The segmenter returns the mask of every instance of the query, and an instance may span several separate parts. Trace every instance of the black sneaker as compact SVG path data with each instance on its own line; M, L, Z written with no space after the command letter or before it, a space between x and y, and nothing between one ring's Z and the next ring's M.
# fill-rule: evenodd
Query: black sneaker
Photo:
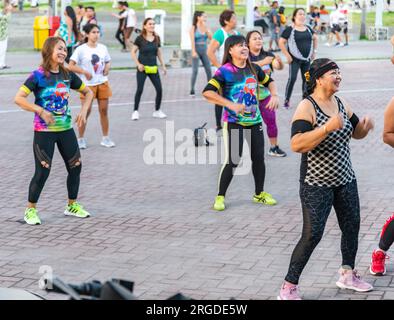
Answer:
M280 146L274 146L276 147L271 147L268 152L268 155L276 157L285 157L286 155L286 153L282 150L278 147Z
M189 96L191 97L195 97L195 93L194 90L191 90Z

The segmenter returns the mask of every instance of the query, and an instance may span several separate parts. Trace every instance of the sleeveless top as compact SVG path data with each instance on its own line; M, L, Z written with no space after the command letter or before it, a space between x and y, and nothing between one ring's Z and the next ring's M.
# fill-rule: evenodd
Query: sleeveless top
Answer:
M207 45L207 41L208 37L207 33L201 33L196 26L195 31L195 45L201 47L206 47Z
M300 182L305 183L309 185L323 187L335 187L344 185L356 179L352 166L350 155L350 150L349 143L352 135L353 129L352 125L348 117L345 109L340 99L335 96L338 104L339 113L343 114L344 124L343 129L332 132L317 146L312 150L302 155ZM316 113L316 122L314 128L323 126L330 118L323 112L313 98L310 96L306 98L312 103Z
M75 45L76 43L76 41L75 36L73 31L71 31L71 42L69 45L68 40L68 28L67 23L63 20L61 20L61 23L59 29L59 36L65 40L67 47L71 47Z

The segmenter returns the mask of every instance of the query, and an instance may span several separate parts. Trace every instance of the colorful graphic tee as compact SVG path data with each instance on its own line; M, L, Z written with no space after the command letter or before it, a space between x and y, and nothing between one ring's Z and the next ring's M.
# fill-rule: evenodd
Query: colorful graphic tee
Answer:
M89 72L93 77L89 80L86 79L85 75L79 74L80 77L84 83L88 86L95 86L104 83L108 81L108 77L103 75L104 69L107 62L108 64L111 60L107 47L105 45L99 44L94 48L90 47L86 44L84 44L76 48L70 59L83 69Z
M48 76L45 75L45 71L41 68L39 68L31 73L31 74L20 89L29 94L33 92L35 96L35 103L53 114L55 122L53 124L47 125L43 119L37 114L35 114L34 123L34 130L36 131L57 132L69 130L72 126L71 112L68 105L70 93L70 89L74 89L80 91L84 89L85 85L77 75L71 72L67 76L60 72L58 73L54 73L50 72Z
M239 68L230 63L226 63L217 70L213 78L208 83L213 86L227 99L235 103L244 104L246 108L243 115L239 114L238 115L227 107L224 107L223 118L223 122L236 123L245 126L249 126L261 123L261 115L258 106L258 101L257 96L258 92L258 83L266 86L273 80L267 75L266 75L260 67L256 65L254 66L257 74L257 79L248 66L244 68Z

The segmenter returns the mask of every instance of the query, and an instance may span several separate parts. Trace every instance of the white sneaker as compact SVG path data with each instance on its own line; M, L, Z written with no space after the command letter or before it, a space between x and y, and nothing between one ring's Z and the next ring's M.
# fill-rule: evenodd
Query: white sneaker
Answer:
M167 117L167 115L162 111L161 110L161 109L158 110L153 112L153 117L157 118L161 118L162 119Z
M331 46L330 43L326 42L328 43L325 43L325 46L330 47Z
M87 144L85 139L84 138L80 138L79 137L78 142L79 149L85 149L87 148Z
M101 145L108 148L115 147L115 143L107 136L102 138Z
M131 120L138 120L139 118L139 112L138 111L134 111L132 114Z

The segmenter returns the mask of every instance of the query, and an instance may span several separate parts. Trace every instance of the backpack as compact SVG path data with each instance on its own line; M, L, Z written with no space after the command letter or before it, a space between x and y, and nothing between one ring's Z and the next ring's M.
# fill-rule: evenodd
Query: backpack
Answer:
M208 123L204 123L202 126L195 129L194 130L194 143L196 147L205 145L208 146L213 144L208 141L207 130L205 127L207 124Z

